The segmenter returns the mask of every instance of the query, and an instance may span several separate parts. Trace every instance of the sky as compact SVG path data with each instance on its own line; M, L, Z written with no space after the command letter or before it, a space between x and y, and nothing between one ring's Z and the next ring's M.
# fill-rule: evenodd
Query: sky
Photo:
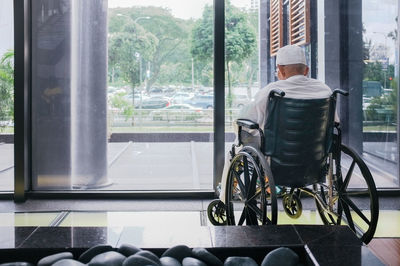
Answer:
M394 56L395 44L393 40L389 37L384 38L390 32L394 30L397 26L395 20L398 11L397 8L397 0L363 0L362 14L362 18L364 26L366 30L364 37L364 39L372 40L372 44L378 44L387 45L388 49L388 56L392 64L394 61Z
M108 4L109 8L121 7L144 6L159 6L169 8L174 16L180 18L184 19L195 18L200 18L202 14L204 6L207 4L211 5L213 4L213 0L157 0L108 0ZM231 2L234 6L241 7L250 7L251 0L231 0Z

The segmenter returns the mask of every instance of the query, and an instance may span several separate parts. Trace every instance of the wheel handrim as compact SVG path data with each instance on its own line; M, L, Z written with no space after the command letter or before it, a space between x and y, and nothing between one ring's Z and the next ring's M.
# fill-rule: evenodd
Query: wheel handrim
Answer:
M376 230L379 212L378 199L375 184L368 168L360 157L352 150L342 144L341 149L345 158L350 157L350 164L340 168L345 171L336 173L337 180L334 183L334 194L335 204L333 209L335 216L325 212L317 201L317 207L324 224L336 224L340 225L344 222L363 242L368 243L372 238ZM319 184L319 194L324 202L327 203L327 187ZM369 208L369 212L357 206L363 203L358 196L365 196L369 204L364 209ZM357 185L358 189L348 189Z
M227 207L227 220L228 224L233 225L237 224L240 225L248 225L273 224L272 220L271 196L267 191L275 188L270 187L270 183L259 166L259 157L246 152L239 152L232 160L228 177L226 199ZM240 211L235 220L235 214L238 210ZM268 216L268 210L270 213Z

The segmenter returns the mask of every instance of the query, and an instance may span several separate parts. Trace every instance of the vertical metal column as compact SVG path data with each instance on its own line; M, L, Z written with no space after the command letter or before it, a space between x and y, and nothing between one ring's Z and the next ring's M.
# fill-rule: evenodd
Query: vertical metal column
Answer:
M15 167L14 174L14 198L15 202L21 202L25 200L25 191L29 189L30 171L30 149L31 145L30 132L31 131L30 124L30 99L29 95L31 83L30 68L31 64L30 51L30 0L14 0L14 51L15 49L14 65L15 69L14 74L14 117L15 124L14 143L14 163Z
M217 185L221 180L224 165L225 147L225 70L225 51L224 47L225 35L225 13L224 0L214 0L214 107L215 105L214 114L214 156L213 179L214 192L216 189Z
M348 129L348 144L360 154L363 152L363 124L362 101L362 91L363 69L363 50L362 27L363 29L362 20L362 0L356 0L352 1L345 1L346 5L347 11L344 15L347 16L348 28L345 34L348 36L348 47L342 47L347 53L346 55L347 71L341 71L346 76L342 79L347 83L347 87L350 94L347 98L349 120L347 124Z
M399 143L400 121L400 83L399 81L400 77L400 73L399 72L394 74L397 76L397 141L397 168L397 172L398 184L400 188L400 147ZM396 43L397 47L396 48L394 48L398 50L397 55L397 62L400 62L400 42L398 38ZM400 18L399 20L398 18L397 30L398 34L400 31ZM398 16L399 19L400 12L400 4L398 0ZM398 66L397 70L398 72L400 68Z
M267 13L267 8L268 0L260 0L259 11L259 67L259 80L260 82L259 87L260 89L264 87L268 84L267 68L268 68L267 60L263 60L267 58L268 48L268 30L267 32L268 19L269 15Z
M107 14L108 0L101 0L79 1L75 0L77 4L75 11L77 22L72 22L72 27L77 26L72 32L77 36L72 36L72 40L76 41L77 43L72 42L71 45L76 45L77 52L72 52L71 61L71 67L77 71L71 78L71 97L71 147L72 183L74 188L95 188L107 185L111 182L107 179L107 57Z
M310 66L311 78L317 79L317 60L318 52L317 54L318 48L318 15L317 10L318 12L317 0L310 0L310 33L312 37L311 38L311 55Z
M348 1L344 0L325 0L325 80L327 85L334 89L339 88L350 92L349 97L339 97L337 108L342 125L343 139L343 143L349 145L360 154L362 153L362 72L362 5L361 0Z
M33 158L32 162L33 190L68 189L77 188L81 189L101 187L108 184L107 173L107 129L106 116L107 108L106 97L107 75L107 0L89 0L85 1L75 0L62 1L38 0L32 2L32 103L32 150Z
M269 72L270 51L269 40L270 29L269 20L269 0L260 0L259 11L259 70L260 82L259 87L260 89L266 86L270 81L271 83Z

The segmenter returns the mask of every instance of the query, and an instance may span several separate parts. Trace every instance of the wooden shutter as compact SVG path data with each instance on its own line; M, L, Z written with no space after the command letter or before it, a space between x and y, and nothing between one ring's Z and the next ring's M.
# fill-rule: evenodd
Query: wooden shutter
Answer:
M290 44L302 45L310 43L310 5L309 0L290 0L289 23L289 40Z
M283 46L283 5L282 0L270 0L270 54L271 56L275 56L279 48Z

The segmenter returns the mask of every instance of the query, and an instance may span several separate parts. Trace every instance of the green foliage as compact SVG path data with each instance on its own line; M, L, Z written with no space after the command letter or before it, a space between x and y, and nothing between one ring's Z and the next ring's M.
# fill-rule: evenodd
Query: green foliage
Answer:
M13 120L14 108L14 101L13 97L14 85L14 50L9 50L4 54L0 60L0 121L9 120Z
M110 105L113 109L122 110L122 114L126 117L126 120L133 115L133 107L132 103L125 99L124 96L126 96L126 93L118 93L110 97Z
M169 10L161 7L143 7L121 8L111 9L109 15L109 31L111 36L126 32L123 26L136 21L137 26L144 30L136 33L139 38L141 34L154 36L157 40L151 50L147 55L142 57L142 73L144 77L146 70L150 70L150 77L147 78L148 90L153 83L163 84L172 80L165 77L172 71L167 67L179 64L180 69L187 67L190 72L191 64L191 58L187 42L190 30L193 24L192 20L183 20L173 17ZM113 67L112 61L117 63L119 59L114 60L113 55L113 51L109 50L110 69L110 76L114 75L118 78L119 71ZM139 78L139 61L131 63L135 66L120 65L118 69L122 70L132 68L136 70L135 77ZM143 54L147 48L141 44L135 44L130 42L131 49L140 50ZM191 80L191 73L187 71L180 73L186 76L179 78L187 82ZM119 52L125 57L129 57L126 50ZM120 75L125 79L126 75ZM113 49L118 49L115 45Z
M206 5L204 10L202 18L195 21L191 19L185 20L174 18L169 9L151 6L145 7L119 8L109 10L109 74L111 83L118 83L120 79L128 82L134 87L139 84L140 61L134 57L135 52L144 53L148 46L134 42L141 34L150 34L157 39L152 51L142 57L142 77L145 77L146 70L150 70L150 76L146 78L147 90L154 84L163 85L170 84L179 85L188 85L192 83L192 57L194 61L194 76L196 84L201 84L205 86L212 86L213 80L213 68L212 61L213 55L214 15L213 6ZM247 13L236 8L227 1L226 8L226 59L233 68L234 75L228 77L229 82L246 83L251 84L257 77L258 61L256 33L258 26L258 18L256 13ZM126 36L128 23L133 24L136 36Z
M255 30L249 23L246 14L241 11L237 8L233 6L227 0L226 4L225 19L225 55L226 61L241 63L245 59L251 56L256 48L256 37ZM207 5L204 10L202 19L195 24L192 33L192 40L191 53L193 57L200 61L211 61L213 56L213 42L214 44L213 36L213 7Z
M191 54L197 61L202 62L208 62L212 61L213 55L213 47L214 43L213 34L213 27L214 23L213 14L213 7L206 4L202 15L202 19L197 21L192 31Z
M383 70L382 67L382 63L377 61L375 62L369 62L364 65L364 80L377 81L379 81L383 87L386 84L386 87L391 84L390 77L394 78L394 65L388 65L388 66L387 70ZM386 79L386 83L385 82Z
M390 86L394 89L386 94L380 97L375 97L372 99L370 104L365 112L365 120L370 121L375 121L389 123L395 123L397 119L397 89L398 91L397 84L397 80L393 79Z
M130 21L121 28L121 32L115 32L109 35L109 66L118 70L123 80L135 87L140 83L139 74L140 59L149 59L154 54L158 39L152 34L146 31L137 23L133 21Z
M240 66L244 61L252 56L256 50L257 44L255 29L250 23L246 13L231 5L230 1L226 1L225 10L225 58L229 91L227 99L228 101L228 106L231 106L231 68L231 63L235 63ZM191 54L195 59L204 64L211 63L213 56L213 7L207 5L204 9L202 19L196 23L192 31L192 37Z

